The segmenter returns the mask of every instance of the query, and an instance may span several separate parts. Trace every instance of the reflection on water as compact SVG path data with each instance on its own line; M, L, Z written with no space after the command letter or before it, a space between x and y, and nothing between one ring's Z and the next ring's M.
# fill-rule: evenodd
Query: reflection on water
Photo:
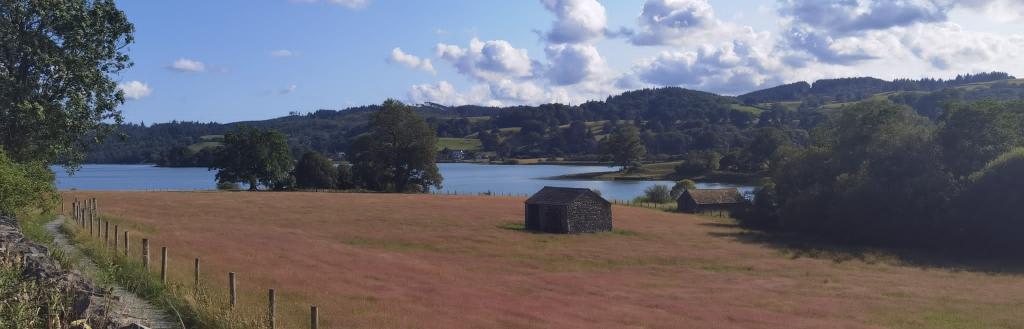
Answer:
M522 165L485 165L454 163L438 164L444 179L444 185L441 191L463 194L492 192L498 194L532 194L544 186L555 186L588 188L600 190L603 196L609 199L628 200L641 195L647 187L657 184L670 186L674 183L670 181L600 181L554 180L548 178L561 175L612 170L615 168L598 166ZM165 168L148 165L84 165L82 169L70 176L60 167L54 167L57 177L57 184L59 189L102 190L209 190L215 188L214 173L204 168ZM698 183L699 188L735 187L735 185L710 183ZM740 187L741 192L748 192L753 189L749 187Z

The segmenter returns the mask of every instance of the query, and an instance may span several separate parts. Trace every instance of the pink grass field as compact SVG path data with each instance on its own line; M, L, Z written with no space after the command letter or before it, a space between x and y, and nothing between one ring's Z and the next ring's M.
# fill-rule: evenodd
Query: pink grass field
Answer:
M321 328L947 328L1024 328L1024 277L1017 274L994 274L930 267L908 266L885 254L839 262L835 257L798 257L799 253L734 238L740 231L727 220L619 206L613 208L615 233L564 236L526 233L518 229L523 217L523 198L387 194L234 192L100 192L76 191L63 193L67 204L75 198L97 197L101 213L115 217L132 232L133 256L138 250L140 237L150 239L156 264L161 246L168 246L172 281L186 286L191 281L193 257L202 257L204 282L224 289L229 271L238 272L241 303L254 310L265 308L267 288L277 289L282 327L304 328L310 303L320 306Z

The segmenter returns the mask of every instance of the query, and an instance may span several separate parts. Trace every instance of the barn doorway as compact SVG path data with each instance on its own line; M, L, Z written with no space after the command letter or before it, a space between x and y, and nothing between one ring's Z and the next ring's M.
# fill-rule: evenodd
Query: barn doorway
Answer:
M537 230L540 228L539 207L538 205L527 205L527 214L526 218L525 229L530 230Z

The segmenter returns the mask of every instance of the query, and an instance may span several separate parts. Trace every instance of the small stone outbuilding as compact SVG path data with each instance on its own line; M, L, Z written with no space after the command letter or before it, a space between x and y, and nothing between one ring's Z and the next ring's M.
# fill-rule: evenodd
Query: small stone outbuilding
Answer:
M550 187L546 186L527 200L525 204L525 229L531 231L562 234L603 232L612 230L612 222L611 203L593 191L581 188Z
M724 189L689 189L683 192L677 200L677 210L689 213L708 213L708 212L721 214L726 211L732 211L746 203L746 200L736 188L728 188Z

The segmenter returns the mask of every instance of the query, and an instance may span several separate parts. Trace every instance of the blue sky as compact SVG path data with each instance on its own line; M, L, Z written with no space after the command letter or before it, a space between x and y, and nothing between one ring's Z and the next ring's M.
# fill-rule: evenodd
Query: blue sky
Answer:
M116 77L129 99L122 108L128 121L153 123L179 120L228 122L278 117L293 111L304 112L378 103L389 97L412 103L431 101L449 105L474 104L503 105L560 102L574 104L642 87L675 86L732 94L803 80L868 75L884 78L951 77L957 74L997 70L1023 75L1024 35L1024 3L1014 0L835 0L764 0L742 1L710 0L560 0L418 1L374 0L277 0L161 1L129 0L118 2L136 27L135 42L128 50L136 66Z

